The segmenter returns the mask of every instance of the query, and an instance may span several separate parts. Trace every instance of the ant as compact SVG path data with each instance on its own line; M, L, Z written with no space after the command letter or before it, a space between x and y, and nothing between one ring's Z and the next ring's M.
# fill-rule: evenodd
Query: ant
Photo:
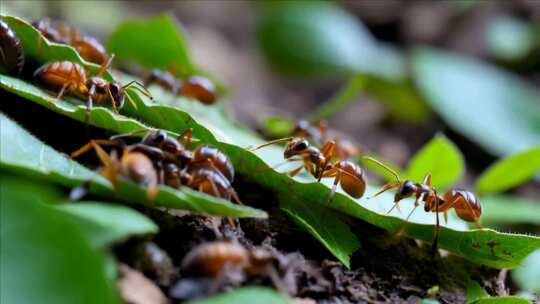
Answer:
M362 168L355 163L349 160L338 160L332 163L332 159L335 158L336 142L332 140L327 141L320 150L318 148L311 146L307 139L300 137L288 137L267 142L255 147L248 148L248 151L254 151L266 146L281 142L287 142L284 152L284 157L287 162L294 161L303 161L302 165L287 174L291 177L295 176L304 169L305 169L319 181L323 178L335 177L329 201L333 199L338 183L346 193L355 198L361 198L365 191L367 178ZM382 166L386 166L374 158L367 156L363 156L363 158L370 160Z
M196 99L205 104L213 104L216 100L216 89L213 83L207 78L200 76L191 76L184 80L177 79L173 73L162 71L154 68L144 82L145 86L148 86L152 84L156 84L162 87L176 95L190 97Z
M75 96L81 98L87 98L87 106L86 121L88 122L90 111L93 106L93 102L101 103L106 102L111 102L113 110L116 112L123 107L126 96L135 109L136 105L129 95L124 92L131 87L153 100L153 98L143 85L137 81L132 81L123 86L117 82L110 82L101 77L110 66L114 57L114 54L104 63L100 67L95 76L89 77L87 72L80 64L69 61L61 61L44 64L34 72L34 76L41 83L48 88L58 92L57 99L60 99L64 95Z
M380 191L373 195L372 198L377 196L391 189L398 189L394 197L394 206L387 212L390 213L395 208L399 208L398 204L401 200L412 196L416 197L413 208L406 219L407 221L419 205L420 201L424 202L424 212L435 212L436 216L436 225L434 239L432 245L432 253L435 254L438 246L438 241L440 232L439 213L443 213L446 223L448 219L448 213L450 209L454 208L458 216L462 219L468 222L473 222L480 228L479 222L482 211L481 205L477 197L472 193L466 190L460 189L452 189L448 191L441 197L431 185L431 174L427 174L424 178L422 183L416 183L410 180L401 181L398 174L390 168L385 168L396 177L396 181L388 183L382 187Z
M44 18L31 23L35 28L41 32L41 34L49 40L53 42L70 45L73 46L84 59L100 65L106 62L108 58L106 51L103 45L96 39L94 37L82 35L75 29L64 23L56 21L52 21L48 18Z
M183 259L181 265L182 272L189 275L199 277L207 277L214 278L214 290L220 288L225 276L233 271L240 271L241 274L249 276L268 276L274 285L282 292L287 293L277 269L278 259L270 252L262 248L258 248L248 249L239 244L226 241L214 241L201 244L191 250Z
M103 166L99 173L109 180L115 188L117 184L117 176L122 176L133 181L138 184L147 187L147 197L151 200L157 195L158 189L158 175L151 159L144 153L139 151L135 151L130 147L122 147L122 155L118 159L117 150L112 150L109 155L99 144L112 144L121 146L118 142L114 142L106 140L93 140L70 155L75 158L93 148Z
M321 120L315 125L310 123L306 120L299 120L296 124L293 130L292 135L296 137L308 138L313 141L316 145L321 146L327 141L332 140L336 143L335 149L335 153L338 158L343 159L348 159L352 157L361 154L359 150L353 143L348 140L341 138L330 138L328 134L328 125L325 120Z
M15 75L19 75L22 71L24 64L24 55L20 40L7 24L3 21L0 20L0 72Z

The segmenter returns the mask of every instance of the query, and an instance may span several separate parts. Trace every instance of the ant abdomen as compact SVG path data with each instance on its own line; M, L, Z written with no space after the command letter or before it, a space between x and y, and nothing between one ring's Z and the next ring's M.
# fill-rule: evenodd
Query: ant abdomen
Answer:
M250 256L248 250L241 245L223 241L215 241L200 245L189 252L183 259L181 267L185 274L196 276L211 277L217 277L225 266L243 268L248 266L250 261Z
M366 188L366 177L364 171L360 166L351 161L339 161L336 165L341 171L341 179L340 184L342 188L346 193L355 198L361 198L365 192Z
M445 204L452 204L456 211L456 214L462 219L469 222L478 222L480 218L482 212L482 208L480 203L477 197L472 193L463 189L453 189L445 193L444 198ZM444 208L444 205L440 207Z
M17 75L21 73L24 63L24 55L20 40L16 35L9 27L4 21L0 21L0 51L1 49L0 58L0 72L4 73Z

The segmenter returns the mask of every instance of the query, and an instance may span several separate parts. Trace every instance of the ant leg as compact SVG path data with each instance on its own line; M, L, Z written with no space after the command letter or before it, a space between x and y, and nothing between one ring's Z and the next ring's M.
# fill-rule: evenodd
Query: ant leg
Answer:
M108 61L103 62L95 76L98 77L102 77L105 72L110 66L115 56L113 53L107 60Z
M64 95L65 91L70 84L68 81L67 83L63 85L57 96L56 95L57 102L61 101L62 96Z
M85 125L88 125L90 121L90 113L93 107L93 101L92 97L95 93L95 84L94 86L93 84L88 92L88 96L86 108L85 119Z
M98 145L119 146L122 144L120 142L113 140L105 140L99 139L97 140L92 140L77 150L71 153L70 158L75 158L85 153L94 147L94 145Z
M301 166L291 171L287 174L289 177L293 177L297 175L305 166L305 164L302 164Z
M440 232L439 212L439 203L437 199L436 198L435 206L436 206L435 210L436 216L436 222L435 233L434 238L432 244L432 256L435 257L437 252Z
M235 202L241 205L243 205L243 204L235 190L231 187L228 190L230 195Z
M424 176L423 184L427 185L429 188L431 185L431 173L427 173L429 174L426 174L425 178Z
M252 152L262 148L268 146L278 143L289 141L295 137L285 137L287 138L283 138L269 141L260 145L256 146L249 146L245 148L248 151Z
M153 181L149 183L146 190L146 194L148 201L152 202L155 199L159 192L159 189L157 181Z
M289 294L283 283L283 280L281 279L277 270L273 265L269 264L266 267L266 274L269 276L270 280L277 290L281 293L285 295Z
M406 221L408 221L411 216L416 209L419 205L419 201L421 200L421 197L423 197L423 194L419 194L421 195L417 196L416 200L415 200L413 209L410 212L406 218Z
M192 128L188 128L187 130L178 136L177 141L180 142L184 141L185 138L185 147L189 149L190 143L191 145L191 140L192 132L193 132Z
M341 172L338 170L336 173L336 177L335 177L331 192L327 202L327 205L330 205L331 201L332 202L336 192L337 186L341 180Z
M397 181L389 183L388 183L381 188L382 189L370 197L368 198L370 199L376 197L385 192L389 190L398 188L401 184L401 182Z
M321 150L321 152L323 155L325 159L325 161L322 167L323 168L317 168L316 178L319 183L322 178L323 173L331 159L334 155L335 154L336 142L332 140L330 140L324 144Z

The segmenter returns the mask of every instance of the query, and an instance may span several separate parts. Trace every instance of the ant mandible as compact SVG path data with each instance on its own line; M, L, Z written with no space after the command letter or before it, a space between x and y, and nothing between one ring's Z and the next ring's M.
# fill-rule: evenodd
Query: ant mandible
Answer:
M399 208L398 204L403 199L413 196L415 196L414 207L408 215L406 219L407 221L419 205L420 201L424 202L424 212L435 212L436 216L436 225L434 239L432 245L432 253L436 253L440 231L439 213L443 213L446 223L448 219L448 213L450 209L455 208L457 216L468 222L473 222L480 228L479 220L482 212L482 207L477 197L472 193L463 189L452 189L448 191L442 196L438 194L435 188L431 187L431 174L427 174L424 178L422 183L416 183L410 180L401 181L398 174L390 168L385 168L395 176L396 181L388 183L382 187L383 188L370 198L376 197L386 191L393 189L398 189L394 197L394 206L387 212L390 213L395 208Z
M352 161L339 159L333 163L331 159L335 158L336 142L332 140L327 141L320 150L310 145L309 141L301 137L289 137L271 141L252 148L248 148L248 151L254 151L266 146L282 142L287 142L284 152L284 157L287 162L294 161L303 161L302 165L287 174L292 177L298 174L304 168L319 181L323 178L328 178L333 177L334 181L329 201L333 199L338 183L346 193L355 198L361 198L365 191L367 178L362 168ZM387 167L374 158L367 156L363 156L364 159L370 160L382 166Z
M88 74L84 68L77 63L69 61L60 61L45 64L35 71L34 76L44 85L51 90L58 91L57 99L59 99L64 95L75 96L81 98L87 98L87 105L86 122L88 122L90 111L93 106L93 102L101 103L106 102L111 102L114 111L116 112L123 107L126 96L135 109L136 105L129 95L124 92L130 87L137 90L146 96L153 100L153 98L143 85L137 81L132 81L123 86L117 82L110 82L102 78L103 74L111 65L114 55L112 55L107 61L101 65L97 73L93 76L88 78Z

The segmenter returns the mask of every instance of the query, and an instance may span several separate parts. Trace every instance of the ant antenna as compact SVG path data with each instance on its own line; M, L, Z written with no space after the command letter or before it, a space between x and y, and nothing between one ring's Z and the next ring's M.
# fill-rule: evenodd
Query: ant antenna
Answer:
M101 77L107 69L109 69L115 56L113 53L107 60L107 61L100 66L100 68L96 74L97 77Z
M285 137L287 138L283 138L270 141L267 142L258 146L252 147L250 146L246 147L246 150L252 152L261 148L272 145L277 143L289 141L295 137Z
M135 109L136 110L138 110L138 108L136 104L127 92L125 95L130 103Z
M153 101L154 99L150 92L146 89L146 87L141 83L139 81L133 80L127 84L123 86L122 85L122 90L126 90L127 88L131 87L149 98ZM139 86L134 86L137 85Z
M363 159L369 160L377 164L388 171L395 177L397 182L400 182L400 178L396 171L389 167L389 166L374 158L369 156L362 156Z
M135 130L130 132L114 135L109 138L110 140L114 140L119 139L125 137L129 137L137 135L146 133L151 132L151 131L144 129L138 129L140 130Z

